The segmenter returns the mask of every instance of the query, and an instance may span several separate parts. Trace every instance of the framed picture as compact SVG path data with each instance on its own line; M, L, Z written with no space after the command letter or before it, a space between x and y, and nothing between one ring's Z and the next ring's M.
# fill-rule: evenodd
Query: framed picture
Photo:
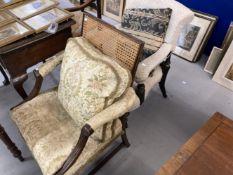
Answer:
M192 22L185 27L182 31L179 37L177 42L177 46L174 51L174 55L175 54L189 61L194 62L198 60L198 59L201 55L205 47L212 32L217 21L218 17L200 12L194 10L195 16Z
M51 23L57 22L55 23L60 23L72 17L73 15L73 14L69 12L59 8L55 8L50 10L32 17L23 21L23 22L29 26L33 29L34 29L36 33L42 32L43 31L47 29Z
M18 40L27 36L33 33L35 33L31 29L22 23L18 21L11 23L6 25L2 27L0 27L0 47L4 46Z
M3 8L13 4L17 3L21 1L24 1L22 0L0 0L0 8Z
M9 14L6 10L0 10L0 27L10 23L15 20L15 18Z
M215 74L214 75L213 80L218 83L227 88L233 91L233 55L233 41L232 41L225 55Z
M123 14L124 6L124 0L104 0L103 14L106 16L118 21L122 21L121 20Z
M223 49L217 47L213 47L213 48L209 57L207 61L205 66L204 71L210 73L210 74L214 74L218 67L222 59L223 55Z
M229 27L223 42L221 47L223 50L224 54L225 54L230 45L232 40L233 40L233 23L232 21Z
M36 15L44 11L46 11L58 5L58 2L57 2L50 0L34 0L32 1L28 1L25 3L15 7L11 9L9 9L10 12L18 18L21 19L25 19Z

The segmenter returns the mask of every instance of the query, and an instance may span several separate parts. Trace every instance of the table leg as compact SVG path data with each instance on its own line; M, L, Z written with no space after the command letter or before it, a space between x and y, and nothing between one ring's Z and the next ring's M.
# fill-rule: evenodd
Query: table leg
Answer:
M0 64L0 71L2 74L5 80L3 82L4 85L6 85L10 84L10 82L7 75L6 74L4 70Z
M12 80L13 86L20 96L24 99L28 97L28 96L23 87L23 83L27 80L28 76L26 73L22 75L16 78L15 78Z
M13 155L13 156L17 158L21 161L24 161L24 159L21 154L21 152L11 140L5 131L4 129L0 124L0 138L5 144L10 151Z

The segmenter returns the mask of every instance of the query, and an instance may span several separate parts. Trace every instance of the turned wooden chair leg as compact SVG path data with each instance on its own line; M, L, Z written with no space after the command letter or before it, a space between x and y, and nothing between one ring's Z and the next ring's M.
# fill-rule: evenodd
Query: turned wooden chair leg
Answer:
M97 16L100 20L102 18L101 7L101 0L97 0L96 2L97 8L96 6L97 10Z
M145 85L143 84L138 84L135 90L136 94L138 97L140 101L140 105L142 105L143 101L144 103L145 97Z
M0 138L5 144L10 151L13 155L14 157L19 159L20 161L24 161L24 157L23 159L21 152L11 140L7 134L2 126L0 124Z
M128 113L125 114L125 115L121 117L122 126L124 133L125 134L121 135L122 142L124 146L129 147L130 147L130 144L128 140L126 132L126 128L128 128L128 124L127 121L128 123L128 118L126 117L130 114Z
M162 69L163 75L160 82L159 81L159 86L161 91L164 98L167 98L167 95L165 85L166 80L167 76L168 73L170 69L170 65L171 61L170 62L171 56L171 54L169 54L169 55L165 61L160 64L160 65Z

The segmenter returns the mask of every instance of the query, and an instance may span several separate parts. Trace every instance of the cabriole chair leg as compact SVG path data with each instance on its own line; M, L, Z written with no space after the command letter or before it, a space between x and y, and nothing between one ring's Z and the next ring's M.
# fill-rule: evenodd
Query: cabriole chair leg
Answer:
M169 54L169 55L165 61L160 64L160 67L161 65L163 75L160 82L159 81L159 86L161 91L164 98L167 98L167 95L165 85L166 80L168 72L169 72L171 61L170 62L171 58L171 54Z

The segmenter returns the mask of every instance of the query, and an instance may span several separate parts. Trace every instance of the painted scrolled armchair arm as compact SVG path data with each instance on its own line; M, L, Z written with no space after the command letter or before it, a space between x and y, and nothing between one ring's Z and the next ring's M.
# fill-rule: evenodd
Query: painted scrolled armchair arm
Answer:
M152 55L141 62L139 64L137 69L136 76L135 78L136 82L140 83L146 80L147 79L154 68L164 61L173 49L173 45L166 43L164 43L157 52Z
M133 110L137 108L140 104L140 102L136 94L135 93L134 89L130 87L127 90L123 97L116 102L111 105L93 117L86 123L91 126L91 127L94 131L105 124L115 119L119 118L124 115L124 114Z

